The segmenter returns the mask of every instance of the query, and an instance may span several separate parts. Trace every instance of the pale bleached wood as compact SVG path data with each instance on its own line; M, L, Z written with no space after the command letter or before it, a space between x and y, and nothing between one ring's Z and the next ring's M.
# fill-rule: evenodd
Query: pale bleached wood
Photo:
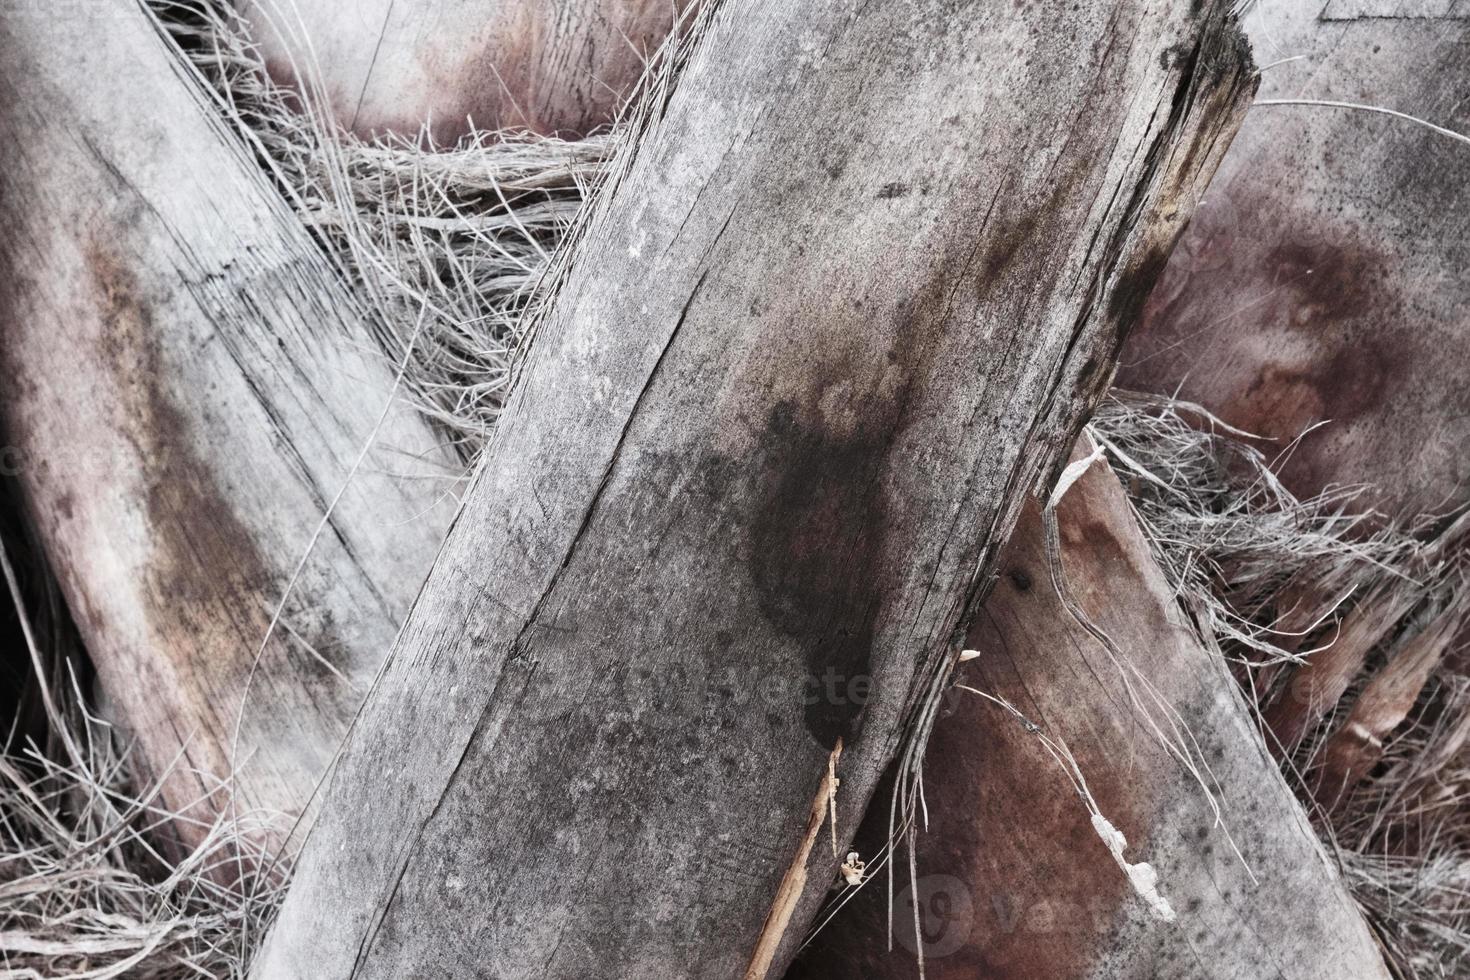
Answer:
M959 669L959 682L1009 701L1045 733L1068 746L1105 816L1127 837L1127 860L1151 862L1177 921L1167 923L1153 916L1105 847L1069 778L1014 716L970 692L953 690L929 747L924 773L929 828L918 836L917 858L927 977L1009 980L1256 978L1323 980L1388 978L1376 941L1263 742L1222 656L1201 646L1157 565L1115 475L1097 463L1069 490L1057 513L1066 583L1085 613L1114 640L1127 666L1122 666L1068 614L1051 582L1039 506L1029 507L999 561L997 585L966 639L981 656ZM809 947L791 980L861 977L883 980L918 976L905 854L895 893L895 951L887 952L887 884L880 878L853 899ZM1145 684L1176 710L1222 809L1219 823L1202 787L1163 745L1129 699L1130 683L1146 705ZM871 857L887 836L887 814L875 807L855 845ZM1168 732L1169 716L1155 703L1148 710Z
M1230 134L1249 81L1238 36L1215 4L1054 4L1042 9L932 2L891 5L731 1L721 12L590 229L475 483L387 669L349 738L280 918L256 968L256 976L699 976L779 975L832 879L837 863L810 823L839 743L839 831L848 836L896 745L920 681L939 672L1025 493L1055 467L1089 401L1106 385L1121 326L1132 319L1193 200L1179 189Z
M391 132L414 137L426 122L438 143L449 143L469 130L469 120L480 129L512 128L565 137L581 136L607 124L635 86L643 67L691 0L362 0L350 4L334 0L238 0L237 5L252 26L274 77L294 84L303 74L316 79L326 95L329 110L340 124L363 135Z
M0 349L5 443L17 448L24 498L94 661L114 718L137 743L131 760L153 777L168 773L162 802L203 822L222 807L224 795L193 805L229 774L234 734L253 660L287 581L389 398L393 375L319 252L249 159L218 129L137 4L111 0L59 8L9 4L0 16L0 103L6 137L0 145L0 208L7 231L0 241ZM310 795L430 565L451 511L438 497L454 468L426 426L400 407L332 515L250 684L237 751L236 806L297 813ZM199 840L208 822L178 825L184 844Z

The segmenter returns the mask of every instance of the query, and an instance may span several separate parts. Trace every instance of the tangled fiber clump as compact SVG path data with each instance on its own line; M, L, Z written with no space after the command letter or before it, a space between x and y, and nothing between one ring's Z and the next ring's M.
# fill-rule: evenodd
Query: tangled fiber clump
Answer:
M585 202L608 172L618 138L609 132L571 141L524 132L473 130L451 147L434 146L427 133L416 138L390 133L368 140L342 130L321 108L327 98L308 84L304 90L287 89L273 81L243 19L233 5L215 0L150 0L161 25L217 105L372 312L370 326L394 365L408 354L407 387L421 409L448 434L467 460L476 456L509 392L511 368L559 244L568 237ZM297 77L316 78L313 65L296 65Z
M1200 408L1163 398L1116 391L1093 419L1090 430L1128 490L1137 516L1200 634L1230 658L1269 744L1403 975L1449 976L1470 966L1470 683L1456 641L1467 611L1462 518L1397 529L1355 509L1351 488L1300 501L1285 489L1256 445ZM154 11L191 71L364 302L385 357L406 364L407 393L469 464L479 457L510 390L517 353L554 285L555 261L599 187L614 174L617 132L569 142L518 133L472 133L451 148L394 136L368 141L340 131L319 110L319 93L287 91L273 84L232 6L215 0L152 0ZM44 734L12 730L0 762L0 964L17 977L151 977L244 976L250 951L281 897L283 874L243 875L243 866L280 867L264 859L240 862L260 815L223 820L196 851L179 856L160 847L156 830L172 819L130 773L124 740L91 713L70 666L84 661L42 562L23 567L42 588L28 596L12 581L11 595L31 629L30 658ZM1311 671L1325 665L1344 682L1313 687Z
M278 873L244 871L270 866L258 846L271 822L269 815L239 814L212 824L197 848L181 854L164 829L186 816L162 808L153 790L139 788L121 737L87 708L83 688L86 661L52 577L38 558L23 563L19 573L9 557L14 550L34 556L24 534L6 527L0 553L7 598L18 610L31 682L0 754L0 975L17 978L160 978L244 976L249 950L278 903L284 878ZM29 734L22 727L27 706L36 715Z

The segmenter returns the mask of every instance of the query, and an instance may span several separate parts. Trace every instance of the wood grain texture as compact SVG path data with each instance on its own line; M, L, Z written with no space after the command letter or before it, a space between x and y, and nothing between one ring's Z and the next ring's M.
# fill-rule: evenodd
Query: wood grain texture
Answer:
M1024 497L1057 466L1188 211L1185 179L1230 133L1248 84L1242 43L1217 4L1038 4L1023 8L942 0L889 4L735 1L723 6L619 183L605 196L464 506L384 675L350 736L278 923L256 967L256 976L741 976L753 962L776 893L801 847L831 752L841 738L839 828L848 835L896 745L919 678L942 669ZM771 971L783 969L837 868L819 841Z
M193 805L229 774L231 745L253 658L288 579L389 398L392 375L314 244L264 183L255 165L216 128L140 9L134 3L112 0L58 8L9 4L0 18L0 206L7 232L0 240L0 358L5 439L22 460L18 480L119 723L139 742L133 759L154 775L169 773L163 802L196 818L212 817L221 798ZM250 686L237 755L239 808L298 812L314 787L426 573L449 519L434 480L401 480L394 473L452 474L430 431L404 409L392 414L376 448L334 512ZM184 844L196 842L207 824L180 823Z
M238 0L237 6L252 25L274 77L293 84L302 74L313 73L323 88L333 114L342 125L364 136L388 131L413 137L426 122L438 144L451 143L469 130L468 119L481 129L518 128L566 138L579 137L608 124L640 78L644 60L653 54L690 0L367 0L347 4L332 0L296 0L288 5L251 0Z
M1258 106L1249 116L1130 339L1119 377L1125 386L1180 395L1203 404L1232 424L1273 439L1277 452L1311 424L1331 420L1293 450L1282 471L1288 486L1303 495L1334 485L1370 484L1368 502L1391 515L1445 512L1470 500L1470 388L1462 381L1470 370L1470 193L1470 147L1403 120L1357 110L1313 106ZM1391 108L1470 134L1470 21L1461 14L1436 15L1427 4L1261 0L1246 21L1262 63L1281 62L1264 73L1260 97L1336 100Z
M1130 704L1124 675L1094 638L1068 615L1050 579L1039 507L1029 506L999 562L997 585L966 641L982 655L959 669L960 682L1009 701L1048 735L1070 747L1103 813L1128 838L1127 860L1151 862L1178 920L1170 924L1155 918L1111 857L1066 775L1015 717L968 691L951 691L926 757L925 780L929 829L919 837L917 864L927 977L934 978L1101 978L1341 980L1388 977L1370 932L1259 736L1223 659L1197 642L1130 511L1123 489L1105 465L1095 465L1073 486L1058 508L1060 539L1069 591L1140 673L1127 679L1138 688L1146 677L1189 727L1218 792L1225 823L1218 825L1202 788L1156 739ZM896 950L887 953L886 884L878 879L856 897L808 949L790 978L915 978L912 894L901 870L895 906ZM875 807L855 846L872 856L887 836L887 813Z

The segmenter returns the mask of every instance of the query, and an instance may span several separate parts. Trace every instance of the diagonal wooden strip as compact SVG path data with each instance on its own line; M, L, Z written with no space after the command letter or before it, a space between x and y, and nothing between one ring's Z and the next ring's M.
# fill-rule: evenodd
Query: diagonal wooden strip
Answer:
M0 241L0 355L5 442L20 454L19 484L95 665L114 720L139 743L133 758L165 781L163 804L188 816L177 827L186 847L198 843L229 796L218 790L237 762L236 809L298 814L317 783L427 571L449 518L434 480L395 478L405 469L443 479L456 471L429 428L405 409L395 411L334 512L252 677L256 652L295 568L388 402L394 379L336 274L248 157L217 127L138 5L124 0L58 6L8 3L0 13L0 207L8 232Z
M1060 461L1193 200L1179 191L1229 136L1250 83L1241 46L1220 5L1059 4L1051 15L985 3L876 4L742 0L721 6L672 97L649 122L627 172L602 202L474 486L389 665L348 742L257 976L740 976L751 963L778 888L796 857L832 747L842 738L838 827L853 827L927 682L937 673L1024 498ZM788 960L840 860L816 846L772 975ZM733 856L743 873L718 872L714 855Z

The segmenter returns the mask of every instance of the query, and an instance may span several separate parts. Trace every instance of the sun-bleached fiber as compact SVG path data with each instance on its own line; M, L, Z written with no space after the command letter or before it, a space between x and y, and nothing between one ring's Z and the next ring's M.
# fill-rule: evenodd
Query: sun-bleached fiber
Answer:
M474 130L451 147L434 146L426 133L360 138L329 121L325 96L308 84L298 91L274 83L242 18L231 5L211 0L152 0L159 22L305 223L375 312L370 323L387 359L396 364L411 352L405 381L410 398L445 431L467 462L481 450L508 394L514 357L521 346L530 308L548 293L539 286L593 188L606 174L617 138L609 133L568 141L522 132ZM290 35L295 17L288 4L270 7L271 24ZM421 310L427 315L421 337L409 345ZM297 66L296 78L315 78L310 65Z

